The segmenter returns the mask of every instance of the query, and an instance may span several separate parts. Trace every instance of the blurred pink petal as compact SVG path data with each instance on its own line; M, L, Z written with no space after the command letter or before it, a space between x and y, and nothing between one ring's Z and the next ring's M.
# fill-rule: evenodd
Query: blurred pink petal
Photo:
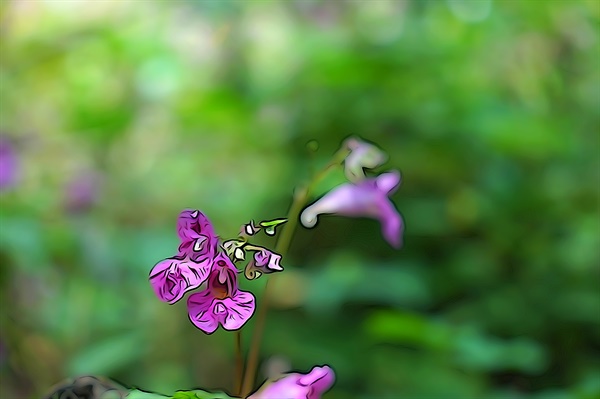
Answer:
M390 171L373 178L368 178L356 183L349 183L343 184L333 189L303 211L301 215L301 221L304 226L310 228L315 227L319 214L332 214L351 217L367 217L377 219L381 224L383 236L389 244L396 248L401 247L403 228L403 220L388 196L396 190L400 183L400 173L396 171Z
M2 191L13 187L17 183L19 172L19 158L13 144L8 138L0 137L0 191Z
M255 393L247 399L320 399L322 394L328 390L333 384L336 376L330 367L326 366L319 367L315 367L307 374L294 373L288 374L277 380L271 382L267 382Z
M357 138L351 137L344 142L345 146L351 151L344 161L344 171L348 180L352 182L357 182L364 179L366 177L363 169L372 169L385 163L387 159L387 155L377 147L374 145Z
M98 201L98 197L100 193L101 183L101 176L96 172L89 171L80 173L69 181L65 190L65 207L70 212L83 212L88 210Z

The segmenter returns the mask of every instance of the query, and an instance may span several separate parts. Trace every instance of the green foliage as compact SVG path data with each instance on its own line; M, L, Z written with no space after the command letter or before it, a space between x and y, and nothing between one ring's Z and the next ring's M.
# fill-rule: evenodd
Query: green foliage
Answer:
M166 398L175 399L232 399L232 397L227 395L223 393L212 393L200 390L186 391L179 391L175 392L172 396L153 393L134 389L129 392L126 397L128 399L162 399Z

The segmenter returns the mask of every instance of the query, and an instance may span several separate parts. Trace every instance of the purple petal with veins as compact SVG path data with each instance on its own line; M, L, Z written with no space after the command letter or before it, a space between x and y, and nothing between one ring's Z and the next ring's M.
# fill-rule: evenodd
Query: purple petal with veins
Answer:
M215 256L218 243L218 238L215 234L214 229L210 221L204 214L197 210L188 210L181 211L177 224L177 229L181 242L179 249L179 256L188 256L192 261L201 262L207 259Z
M172 304L180 300L187 291L197 288L207 279L210 271L212 262L208 261L201 263L192 262L186 259L169 258L162 261L155 265L150 273L150 282L158 298L165 302Z
M253 314L255 309L255 298L251 293L238 290L237 280L237 270L226 255L220 254L215 259L212 270L208 279L208 284L206 290L191 295L188 299L188 312L190 320L196 327L209 334L215 331L220 324L225 330L236 330L242 327L250 318Z

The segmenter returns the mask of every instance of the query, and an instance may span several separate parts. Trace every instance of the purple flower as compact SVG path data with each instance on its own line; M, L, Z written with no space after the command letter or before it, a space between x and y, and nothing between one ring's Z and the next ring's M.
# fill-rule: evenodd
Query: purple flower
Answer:
M401 246L403 227L402 218L388 197L396 190L400 183L400 173L396 171L390 171L373 178L367 178L357 183L349 183L343 184L333 189L303 211L301 215L301 221L304 226L310 228L314 227L320 214L334 214L352 217L368 217L376 219L381 223L382 233L389 244L396 248Z
M18 179L19 161L18 156L11 141L4 137L0 137L0 191L8 189L14 186Z
M344 142L345 146L351 151L344 161L344 171L348 180L352 182L357 182L365 178L364 169L372 169L384 163L387 159L387 155L374 145L361 140L357 138L351 137Z
M253 258L247 265L245 269L245 276L251 280L259 277L263 273L267 274L275 272L283 271L283 267L280 266L281 256L265 248L262 248L255 252Z
M281 260L281 255L279 255L274 252L272 252L265 248L261 249L262 250L254 252L254 258L250 262L257 268L265 271L263 273L281 272L284 269L278 264Z
M208 218L197 210L183 210L179 216L177 224L177 229L181 242L178 255L164 260L154 266L150 273L150 282L157 296L162 300L171 304L180 300L186 292L200 286L207 278L211 270L218 243L218 239Z
M251 317L255 309L255 298L251 293L238 290L237 280L237 270L228 257L220 252L215 258L208 280L207 289L201 292L190 295L188 299L188 309L189 317L192 323L207 334L211 334L218 328L219 324L226 330L236 330L242 327Z
M76 213L88 210L97 202L100 183L100 177L97 173L91 172L86 172L78 175L68 182L65 192L65 206L68 211Z
M169 258L162 261L155 265L150 274L150 282L158 298L163 301L172 304L180 300L186 292L200 286L207 278L211 268L210 262L199 264L188 259Z
M196 262L204 262L215 257L218 244L218 237L215 235L213 227L209 219L202 213L197 210L183 210L179 216L177 224L177 229L181 242L179 249L179 256L187 256L192 260Z
M265 383L259 390L247 399L320 399L322 394L330 388L334 382L335 376L333 370L327 366L317 367L312 369L308 374L292 373L288 374L277 380Z

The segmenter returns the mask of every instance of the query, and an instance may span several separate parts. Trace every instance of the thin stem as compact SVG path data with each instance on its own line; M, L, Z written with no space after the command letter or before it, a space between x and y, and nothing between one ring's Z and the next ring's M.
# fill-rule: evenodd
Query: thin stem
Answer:
M244 377L241 394L244 398L250 393L255 378L261 340L263 334L270 295L272 285L270 277L266 283L262 300L258 307L256 323L249 352L247 366ZM289 247L293 233L297 224L298 217L306 200L306 189L298 195L295 195L292 205L289 212L289 222L284 228L276 244L275 251L279 254L283 255Z
M334 167L339 165L345 158L348 154L349 150L343 146L332 158L332 159L320 172L314 175L311 182L304 188L298 189L293 198L293 201L287 216L288 222L283 228L276 245L275 251L283 257L289 248L294 232L299 220L299 216L309 197L312 190L330 171ZM253 383L256 377L256 372L261 341L265 325L267 311L273 284L270 277L265 284L263 297L258 307L256 319L255 329L254 329L241 391L243 397L248 396L252 389Z
M235 388L234 395L239 395L241 388L243 376L243 364L242 343L241 330L237 330L235 333L235 354L236 358L235 377Z

